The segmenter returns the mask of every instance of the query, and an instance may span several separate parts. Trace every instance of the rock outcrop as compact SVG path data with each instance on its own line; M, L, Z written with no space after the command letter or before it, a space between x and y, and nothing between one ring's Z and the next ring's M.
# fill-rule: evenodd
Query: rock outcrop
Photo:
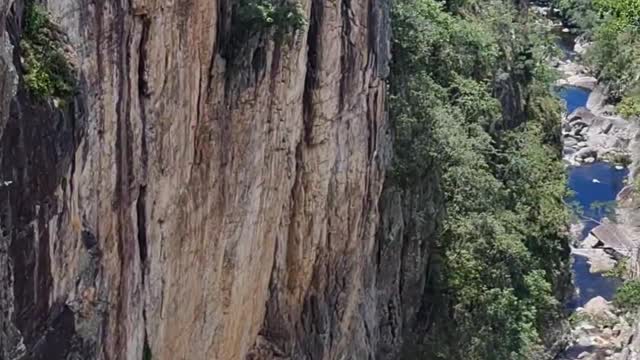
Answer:
M578 164L584 162L592 162L598 159L620 163L628 163L630 156L630 145L639 131L637 125L618 116L611 116L597 115L587 108L580 107L566 117L563 123L564 157L571 164Z
M77 71L78 95L61 107L33 99L16 75L21 73L19 46L23 2L0 0L0 50L1 179L0 196L0 325L0 358L5 359L367 359L376 357L378 340L401 325L383 322L405 312L395 293L379 294L376 287L394 282L405 292L424 280L400 280L395 261L381 268L381 256L398 255L376 240L378 203L390 150L385 107L385 82L389 53L389 5L387 0L301 1L309 26L283 37L269 29L252 35L243 43L233 42L232 0L94 2L85 0L49 0L46 7L67 37L68 51ZM401 340L384 340L394 348ZM402 266L426 266L404 262Z

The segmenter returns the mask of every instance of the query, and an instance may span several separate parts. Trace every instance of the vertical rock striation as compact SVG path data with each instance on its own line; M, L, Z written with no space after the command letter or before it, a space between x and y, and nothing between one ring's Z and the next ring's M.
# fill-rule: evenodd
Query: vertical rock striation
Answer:
M122 0L118 1L48 0L47 8L66 36L67 53L77 72L78 94L61 108L31 97L21 81L20 42L23 2L0 0L0 81L1 148L0 179L8 184L0 187L0 325L0 359L235 359L375 359L379 333L376 229L378 222L378 202L390 148L385 110L385 89L389 52L389 3L385 0L301 1L308 18L308 28L280 38L267 30L240 44L232 40L231 0Z
M439 275L441 255L438 249L438 233L444 214L444 200L437 172L434 170L421 184L408 190L403 190L393 184L391 180L387 181L380 202L380 229L378 233L378 271L377 278L378 296L377 300L378 316L380 320L377 358L384 359L413 358L412 353L416 344L422 343L433 323L434 303L438 298L436 280Z

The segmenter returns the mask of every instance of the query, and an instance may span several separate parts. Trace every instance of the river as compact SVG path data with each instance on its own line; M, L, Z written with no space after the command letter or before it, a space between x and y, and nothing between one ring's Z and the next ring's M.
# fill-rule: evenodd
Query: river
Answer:
M622 189L628 173L628 169L620 170L616 169L614 165L604 162L568 167L568 186L574 195L566 201L576 204L582 214L579 218L583 227L574 242L578 244L584 240L592 229L606 216L606 211L602 208L594 208L594 205L603 204L615 205L616 196ZM599 295L610 301L621 282L619 279L604 276L599 273L591 273L588 259L583 256L572 254L572 269L575 288L575 295L567 305L570 310L583 306L591 299ZM566 114L570 114L580 107L586 107L590 93L587 89L570 86L564 86L557 91L557 95L566 103ZM575 35L570 32L563 31L560 27L555 29L554 33L557 37L556 43L562 52L564 61L576 61L576 55L573 50L575 43Z
M609 163L596 163L588 165L579 166L569 168L569 187L575 194L572 200L578 203L584 216L590 219L582 221L584 227L579 235L578 241L582 241L604 216L606 212L601 208L593 208L592 204L614 202L618 193L623 188L626 171L617 170ZM583 306L593 297L600 296L608 300L612 299L616 289L620 285L620 280L597 273L591 273L587 258L574 254L572 266L576 291L576 295L568 305L572 309Z

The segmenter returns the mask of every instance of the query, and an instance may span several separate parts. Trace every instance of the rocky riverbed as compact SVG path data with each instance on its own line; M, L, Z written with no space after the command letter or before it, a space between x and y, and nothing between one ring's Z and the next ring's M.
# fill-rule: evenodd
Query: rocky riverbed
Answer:
M626 347L634 330L629 320L610 303L602 297L598 296L593 298L583 307L578 308L573 314L571 318L572 329L570 335L571 340L570 345L558 359L565 360L582 359L586 360L623 359L629 359L630 350Z
M636 248L637 229L627 221L610 221L605 214L591 210L587 207L598 202L625 199L630 187L623 187L628 174L627 167L633 162L632 150L637 144L639 130L637 124L617 115L614 106L607 104L608 92L580 61L580 56L589 45L579 41L571 48L565 49L565 58L555 61L555 67L563 75L557 83L559 95L567 102L567 112L562 124L562 132L564 147L563 154L570 176L570 186L583 207L581 223L573 229L574 238L573 251L574 265L575 299L569 306L571 311L571 330L567 337L567 347L557 358L564 360L582 359L587 360L627 360L638 359L640 329L636 329L637 319L632 318L616 308L612 300L615 289L621 281L603 275L619 268L615 265L635 255L632 249ZM619 209L615 212L624 220L628 214L628 209ZM560 29L559 34L566 34L566 29Z
M590 74L588 68L579 63L579 57L589 45L577 42L573 51L568 53L564 59L555 61L555 67L563 76L556 82L561 96L567 101L567 116L563 117L562 132L564 144L564 159L571 165L576 165L601 161L612 162L620 166L628 165L631 161L630 147L639 131L638 127L635 122L630 121L616 114L615 106L607 104L608 95L606 86L599 84L597 79Z

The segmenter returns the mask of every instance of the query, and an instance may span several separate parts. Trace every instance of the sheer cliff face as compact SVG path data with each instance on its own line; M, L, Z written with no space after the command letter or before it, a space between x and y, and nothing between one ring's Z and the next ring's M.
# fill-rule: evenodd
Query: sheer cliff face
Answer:
M0 325L0 359L269 359L363 359L375 356L380 320L376 304L377 209L389 146L384 106L388 51L388 5L385 0L302 0L310 26L278 42L268 32L240 44L230 44L230 1L221 0L134 0L130 1L50 0L46 6L67 37L68 52L78 73L79 95L64 109L32 99L22 85L18 44L23 3L0 0L2 33L0 53L1 181L7 181L0 188ZM231 46L238 50L233 58L223 56Z

